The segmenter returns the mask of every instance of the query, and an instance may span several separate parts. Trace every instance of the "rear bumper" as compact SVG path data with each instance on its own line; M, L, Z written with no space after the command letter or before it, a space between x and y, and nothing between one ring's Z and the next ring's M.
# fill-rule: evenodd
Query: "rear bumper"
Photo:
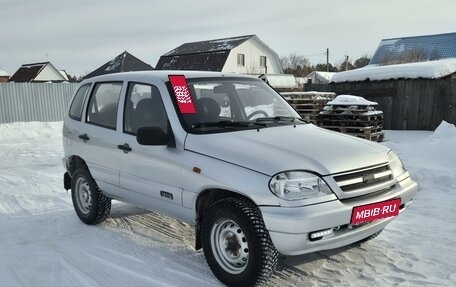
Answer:
M418 185L409 177L398 183L386 193L341 201L337 200L313 205L293 208L277 207L260 207L266 227L269 231L272 240L277 250L284 255L296 255L308 253L316 251L337 248L351 244L368 237L383 229L386 225L395 218L389 218L376 220L366 224L355 226L349 225L353 207L371 203L384 201L395 198L401 198L401 204L400 213L402 213L412 201L418 189ZM315 232L328 229L332 230L331 234L326 235L319 239L311 241L308 234Z

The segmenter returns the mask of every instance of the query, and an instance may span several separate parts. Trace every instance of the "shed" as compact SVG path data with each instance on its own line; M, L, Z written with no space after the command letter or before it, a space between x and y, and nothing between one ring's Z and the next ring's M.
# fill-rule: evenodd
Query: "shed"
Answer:
M384 128L399 130L434 130L444 120L456 125L456 32L443 34L386 39L381 41L369 65L362 68L338 73L332 77L332 83L321 85L307 84L305 90L332 91L338 94L355 94L372 101L378 102L379 107L384 113Z
M260 78L271 86L276 89L294 89L298 88L298 83L295 78L294 75L290 74L264 74L260 76Z
M305 77L308 79L308 83L312 84L325 84L330 83L334 75L338 73L332 72L314 71Z

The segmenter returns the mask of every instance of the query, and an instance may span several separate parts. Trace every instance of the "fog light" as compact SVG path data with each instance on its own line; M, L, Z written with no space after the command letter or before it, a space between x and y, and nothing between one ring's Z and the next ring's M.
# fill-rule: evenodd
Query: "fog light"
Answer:
M310 234L310 240L313 241L318 240L326 236L330 235L334 233L332 228L330 229L324 230L311 233Z

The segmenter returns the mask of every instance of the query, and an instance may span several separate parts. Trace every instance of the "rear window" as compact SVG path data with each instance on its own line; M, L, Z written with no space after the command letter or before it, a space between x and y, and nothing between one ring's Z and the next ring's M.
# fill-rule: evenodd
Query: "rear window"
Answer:
M90 84L85 84L79 88L76 94L70 107L69 115L72 119L81 121L82 115L82 114L84 102L85 97L90 86Z

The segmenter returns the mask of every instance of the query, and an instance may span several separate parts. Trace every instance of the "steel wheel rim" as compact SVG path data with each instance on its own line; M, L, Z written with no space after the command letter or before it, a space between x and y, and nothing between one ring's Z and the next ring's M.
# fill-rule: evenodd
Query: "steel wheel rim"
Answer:
M233 221L228 219L221 219L213 225L211 232L211 245L214 256L218 264L226 271L232 274L238 274L244 271L249 261L249 249L247 240L245 235L241 228Z
M75 186L76 196L75 195L77 205L79 209L83 214L87 215L90 211L91 206L92 202L92 193L88 182L85 178L81 177L77 179Z

